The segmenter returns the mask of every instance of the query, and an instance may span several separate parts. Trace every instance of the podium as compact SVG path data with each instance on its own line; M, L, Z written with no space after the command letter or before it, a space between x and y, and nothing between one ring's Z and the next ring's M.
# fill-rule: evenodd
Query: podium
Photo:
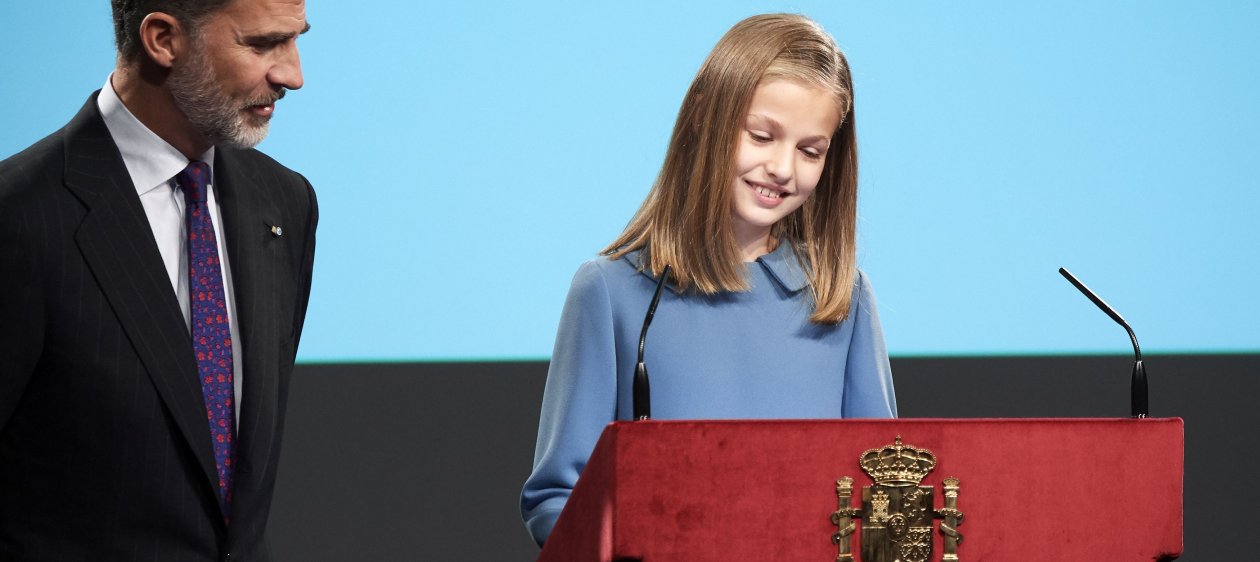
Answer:
M840 532L833 516L840 506L837 481L847 476L853 479L852 507L862 509L863 488L874 484L858 461L866 454L900 442L934 456L934 466L919 484L935 488L931 509L944 508L943 481L957 478L957 510L965 516L957 527L963 539L956 547L957 560L982 562L1091 560L1104 561L1154 561L1175 559L1182 551L1183 422L1180 418L1140 419L918 419L878 420L671 421L616 422L607 426L539 558L543 561L820 561L837 560L838 548L832 537ZM931 529L933 545L929 560L943 560L941 519ZM850 535L855 560L863 560L860 545L864 519Z

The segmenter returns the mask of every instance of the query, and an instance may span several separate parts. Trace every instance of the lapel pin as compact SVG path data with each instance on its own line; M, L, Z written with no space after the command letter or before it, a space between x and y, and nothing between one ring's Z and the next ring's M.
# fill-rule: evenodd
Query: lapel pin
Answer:
M282 228L279 226L270 226L270 232L274 235L272 236L278 237L282 236L283 232Z

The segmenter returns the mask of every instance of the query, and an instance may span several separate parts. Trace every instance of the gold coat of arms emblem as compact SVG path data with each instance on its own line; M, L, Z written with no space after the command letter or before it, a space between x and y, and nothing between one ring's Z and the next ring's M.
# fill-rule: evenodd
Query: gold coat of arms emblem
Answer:
M847 476L836 481L838 509L830 516L837 529L831 539L837 546L836 562L854 562L850 541L858 520L862 521L861 540L861 562L926 562L931 558L933 550L933 521L941 518L940 533L943 538L943 562L959 561L957 549L963 538L956 528L963 522L963 515L957 508L959 479L950 477L943 481L943 508L934 509L934 487L921 485L922 481L937 465L936 456L930 451L902 443L901 436L897 436L894 442L881 448L868 450L859 457L859 465L875 484L862 488L861 508L852 507L853 479Z

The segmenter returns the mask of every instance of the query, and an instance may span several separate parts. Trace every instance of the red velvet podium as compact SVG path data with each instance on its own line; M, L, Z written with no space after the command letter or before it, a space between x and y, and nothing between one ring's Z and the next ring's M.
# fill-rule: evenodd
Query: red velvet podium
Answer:
M845 475L854 478L854 507L860 507L863 487L873 483L857 462L866 450L883 448L900 435L904 444L932 451L938 463L920 484L938 489L933 508L942 508L941 481L954 476L960 481L957 507L966 517L957 528L964 538L956 549L960 562L1056 561L1170 561L1182 552L1183 421L1178 418L1160 419L913 419L889 420L664 421L618 422L607 426L539 559L549 561L726 561L737 560L832 561L837 555L831 514L837 510L836 481ZM943 559L938 521L933 528L933 560ZM857 538L864 523L859 521L852 552L862 560Z

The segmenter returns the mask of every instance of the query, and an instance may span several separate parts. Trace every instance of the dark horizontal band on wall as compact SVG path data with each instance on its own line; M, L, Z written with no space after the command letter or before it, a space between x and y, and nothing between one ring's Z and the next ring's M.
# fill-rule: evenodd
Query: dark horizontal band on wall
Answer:
M458 362L299 364L291 386L283 452L270 530L274 556L280 560L533 560L538 552L523 528L517 506L520 487L531 468L539 408L547 367L546 361ZM1251 506L1260 505L1260 495L1238 468L1260 465L1260 433L1251 417L1260 394L1260 354L1214 355L1146 355L1151 416L1186 419L1185 554L1180 560L1190 562L1253 558L1253 551L1243 540L1227 541L1218 537L1248 537ZM1131 355L1087 356L914 357L891 360L901 417L1128 417Z

